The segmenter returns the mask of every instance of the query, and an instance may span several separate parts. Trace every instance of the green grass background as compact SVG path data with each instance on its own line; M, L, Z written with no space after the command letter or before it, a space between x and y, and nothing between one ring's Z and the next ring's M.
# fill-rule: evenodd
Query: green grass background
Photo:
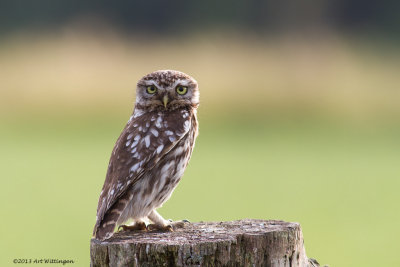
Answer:
M1 266L12 266L13 258L55 258L76 260L76 266L89 266L89 244L99 195L113 145L129 116L132 108L134 83L142 73L167 66L187 71L199 80L203 102L199 110L200 132L192 159L178 188L159 212L166 218L200 221L234 220L244 218L277 219L300 222L304 233L307 255L331 266L399 266L400 260L396 255L399 248L400 128L398 117L398 78L394 74L393 56L369 50L360 54L351 46L321 44L317 60L301 60L312 48L304 42L304 49L281 48L286 42L240 44L226 49L219 39L191 47L197 52L185 61L185 51L179 52L173 41L149 59L141 55L147 49L133 41L116 39L110 43L62 36L48 41L34 41L29 47L17 37L0 47L0 64L3 68L0 143L1 195L2 211L0 233ZM233 54L243 57L242 66L231 64ZM158 58L162 51L173 51L171 55ZM242 71L249 79L236 75ZM254 71L245 72L253 65ZM192 56L196 64L189 63Z

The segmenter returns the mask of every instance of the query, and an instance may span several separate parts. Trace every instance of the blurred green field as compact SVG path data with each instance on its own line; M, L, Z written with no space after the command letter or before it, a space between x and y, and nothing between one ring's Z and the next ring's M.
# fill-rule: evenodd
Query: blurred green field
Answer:
M333 266L395 266L399 264L399 257L393 257L398 249L397 241L400 231L397 226L400 221L398 206L400 200L399 189L400 128L375 128L328 124L315 121L277 121L258 117L252 119L225 117L203 120L200 115L201 130L194 155L184 178L171 199L160 211L165 217L177 219L187 218L192 221L209 220L230 220L244 218L280 219L300 222L303 228L308 255ZM1 251L8 257L2 257L2 266L8 266L13 258L55 257L76 260L79 266L87 266L89 261L89 241L95 218L96 201L103 182L109 155L114 142L128 117L98 117L64 118L44 121L21 118L3 128L0 135L2 177L1 181L3 210Z
M167 218L212 221L246 218L277 219L300 222L304 232L307 255L331 266L399 266L400 260L397 256L400 217L399 208L400 168L399 79L396 73L398 54L391 54L389 50L374 53L367 47L344 42L316 44L297 43L296 49L283 41L272 43L258 41L248 44L233 41L225 50L226 43L217 38L208 42L191 43L182 51L175 47L177 41L147 47L132 40L71 38L67 36L44 41L32 39L28 42L15 38L0 45L1 88L0 147L2 221L0 229L2 254L0 266L11 266L13 258L58 258L75 260L77 266L89 266L89 242L95 219L97 202L113 145L129 116L132 108L134 83L145 72L168 67L185 71L199 79L202 103L199 111L200 133L192 159L182 181L171 198L159 212ZM191 48L195 54L185 56ZM145 54L157 48L150 57Z

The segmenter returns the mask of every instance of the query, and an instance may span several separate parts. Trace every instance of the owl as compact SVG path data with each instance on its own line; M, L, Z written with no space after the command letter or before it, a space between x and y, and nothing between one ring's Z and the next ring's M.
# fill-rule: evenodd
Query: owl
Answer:
M136 101L133 113L119 137L112 152L104 184L98 202L96 222L94 227L93 234L96 239L103 240L111 238L117 225L124 230L142 229L140 230L155 229L163 231L170 231L183 226L183 221L175 221L165 220L156 210L168 200L179 182L190 159L198 132L198 124L196 115L199 102L199 91L197 82L191 77L181 72L172 70L162 70L150 73L138 81L136 91ZM134 224L129 226L123 224L128 220L133 220ZM145 221L152 221L149 225L145 226Z

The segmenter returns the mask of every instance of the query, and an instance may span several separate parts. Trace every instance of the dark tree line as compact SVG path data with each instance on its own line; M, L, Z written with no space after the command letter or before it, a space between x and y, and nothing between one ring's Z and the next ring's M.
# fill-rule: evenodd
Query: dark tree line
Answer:
M125 0L118 1L100 0L67 0L63 1L45 0L26 1L18 0L0 0L0 32L6 32L28 28L55 28L78 18L99 18L126 31L142 31L158 33L182 32L207 29L215 27L227 27L259 33L300 29L304 28L323 27L333 28L342 31L373 31L393 33L397 33L400 23L400 2L392 0L386 1L331 0L275 1L249 0L204 0L200 1L170 0L129 1Z

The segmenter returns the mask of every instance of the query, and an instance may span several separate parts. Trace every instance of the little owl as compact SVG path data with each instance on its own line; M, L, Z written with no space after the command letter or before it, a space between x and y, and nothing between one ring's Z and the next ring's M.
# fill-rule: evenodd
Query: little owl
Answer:
M146 75L137 83L135 108L132 115L118 139L112 152L105 181L99 198L96 222L93 233L94 237L100 240L108 239L112 236L116 226L121 226L125 230L142 229L155 229L165 231L171 231L176 228L183 226L183 221L172 222L163 218L156 210L170 197L182 176L191 156L198 131L196 113L199 102L199 91L197 83L193 78L181 72L170 70L161 70ZM131 226L121 225L131 218L135 223ZM150 220L152 224L145 226L144 219Z

